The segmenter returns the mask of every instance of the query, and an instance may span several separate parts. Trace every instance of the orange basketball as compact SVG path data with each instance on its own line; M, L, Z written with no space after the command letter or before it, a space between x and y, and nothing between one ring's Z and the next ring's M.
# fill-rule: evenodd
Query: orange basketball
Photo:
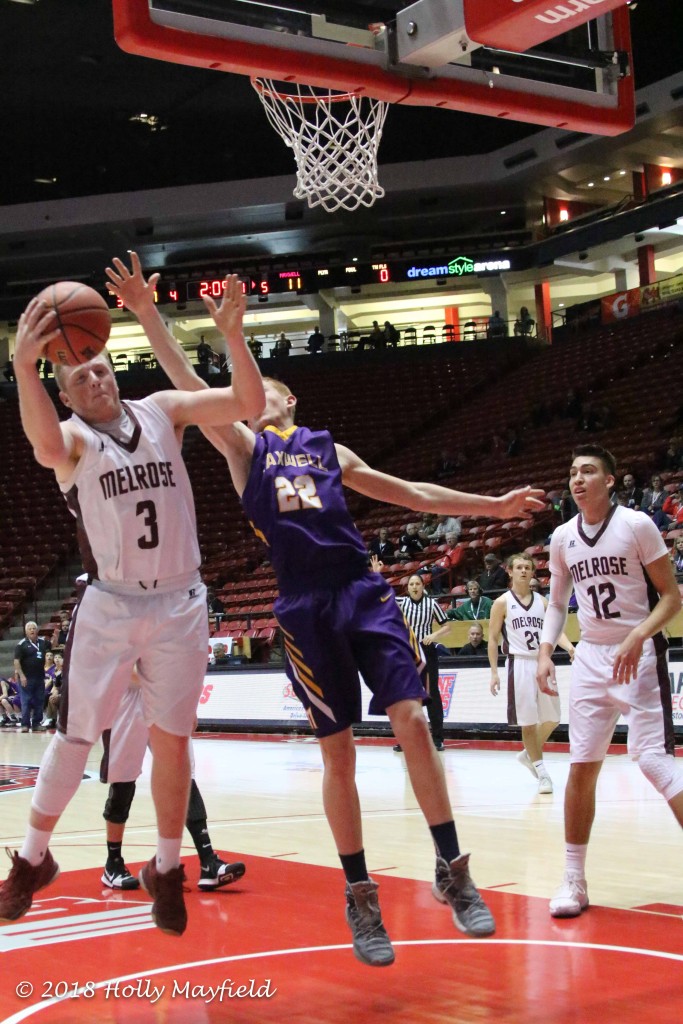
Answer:
M44 348L44 356L55 365L75 365L87 362L100 353L106 345L110 333L111 323L110 313L105 299L91 287L78 282L61 281L49 286L39 293L38 298L56 313L57 320L54 326L60 334Z

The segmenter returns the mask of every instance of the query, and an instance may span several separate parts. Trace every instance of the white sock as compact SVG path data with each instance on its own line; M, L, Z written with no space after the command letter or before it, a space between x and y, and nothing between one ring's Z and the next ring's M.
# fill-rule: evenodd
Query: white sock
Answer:
M51 837L52 831L41 831L29 825L25 837L23 844L19 852L20 856L28 861L31 865L36 866L40 865L45 857Z
M585 867L588 845L584 845L572 844L566 843L566 856L565 863L567 876L576 879L585 879Z
M182 835L177 838L167 838L159 836L157 841L156 868L159 873L166 873L180 865L180 853L182 842Z
M543 758L541 760L533 762L533 765L538 775L544 775L548 774L544 764Z

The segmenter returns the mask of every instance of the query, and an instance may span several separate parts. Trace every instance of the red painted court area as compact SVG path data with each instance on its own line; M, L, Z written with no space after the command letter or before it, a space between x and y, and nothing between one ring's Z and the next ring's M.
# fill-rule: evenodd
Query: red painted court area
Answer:
M293 1022L425 1024L494 1021L504 1024L672 1024L680 1021L683 986L683 907L665 905L630 912L593 907L577 921L551 921L546 901L495 890L485 894L497 919L496 936L474 941L456 932L448 909L434 901L428 883L379 875L384 919L396 948L396 962L391 968L371 969L355 961L345 920L341 871L249 856L246 876L238 885L207 896L192 885L186 897L191 921L183 938L166 937L151 924L148 896L141 892L113 895L102 888L97 870L66 873L36 901L31 913L20 922L0 927L0 1019L6 1024L27 1020L53 1024L77 1021L192 1024ZM187 875L195 880L197 864L191 863Z

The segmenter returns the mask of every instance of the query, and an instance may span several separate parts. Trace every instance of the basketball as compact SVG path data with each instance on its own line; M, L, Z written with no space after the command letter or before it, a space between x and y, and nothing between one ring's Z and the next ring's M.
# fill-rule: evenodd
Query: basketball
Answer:
M51 285L41 291L37 297L56 313L58 336L45 347L44 356L54 365L76 365L87 362L100 353L106 345L110 333L111 323L110 313L105 299L91 287L78 282L61 281Z

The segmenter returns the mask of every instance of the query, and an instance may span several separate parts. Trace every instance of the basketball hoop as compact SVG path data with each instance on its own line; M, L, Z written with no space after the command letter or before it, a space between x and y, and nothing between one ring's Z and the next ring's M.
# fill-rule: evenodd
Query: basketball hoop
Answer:
M297 171L297 185L293 194L300 199L307 199L310 208L320 205L329 213L342 209L352 211L363 205L369 207L385 194L378 182L377 154L388 106L387 102L359 95L317 90L313 87L294 83L282 84L278 89L274 80L258 77L251 80L272 126L294 153Z

